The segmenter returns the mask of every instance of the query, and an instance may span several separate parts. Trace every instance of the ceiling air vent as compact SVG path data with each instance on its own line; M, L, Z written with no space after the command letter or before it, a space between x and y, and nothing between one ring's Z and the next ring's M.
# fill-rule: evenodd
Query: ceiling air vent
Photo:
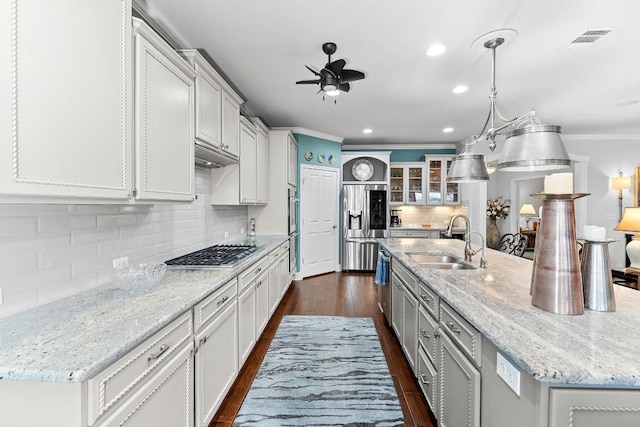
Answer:
M587 44L594 43L609 34L613 30L607 29L597 29L593 30L588 30L584 32L571 42L573 44Z

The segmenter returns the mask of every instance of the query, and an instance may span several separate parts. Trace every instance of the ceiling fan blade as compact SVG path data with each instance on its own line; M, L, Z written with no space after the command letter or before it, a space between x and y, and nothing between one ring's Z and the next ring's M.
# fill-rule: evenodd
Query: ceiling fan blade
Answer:
M304 66L315 75L318 76L320 76L320 73L310 67L306 65Z
M332 72L335 76L340 75L346 63L345 59L340 59L327 64L326 63L325 69L326 69Z
M344 69L346 70L342 70L342 72L340 75L340 81L344 83L346 83L364 79L365 77L364 73L361 72L356 70Z
M319 78L318 80L307 80L297 81L296 84L319 84L320 82Z
M343 92L349 92L350 88L350 87L349 83L341 83L337 86L337 90L338 89Z

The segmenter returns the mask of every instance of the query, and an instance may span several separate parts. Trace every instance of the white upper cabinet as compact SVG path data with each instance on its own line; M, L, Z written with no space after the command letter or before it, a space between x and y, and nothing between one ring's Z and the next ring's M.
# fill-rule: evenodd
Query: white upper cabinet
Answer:
M425 159L427 171L426 176L427 200L426 198L427 205L458 205L461 203L460 192L460 186L456 183L447 183L446 177L451 164L452 156L435 156L437 157L426 156Z
M257 199L257 172L256 168L257 150L257 134L255 125L245 118L241 116L240 125L240 147L241 151L240 168L240 201L244 204L248 203L251 204L255 203Z
M269 177L269 136L268 134L269 130L267 126L263 124L258 118L251 118L256 127L257 132L256 141L256 164L257 194L256 203L260 204L264 204L268 203L269 197L268 191Z
M189 201L194 199L194 86L195 71L153 31L142 21L134 18L135 46L135 102L136 124L136 198L146 200L158 200Z
M425 185L424 173L425 167L424 163L391 163L390 168L390 204L411 204L424 205L425 201L423 195L423 189Z
M24 0L0 1L0 26L3 30L0 39L0 115L0 194L5 195L24 195L127 199L133 190L132 175L133 132L132 85L131 0L91 2L80 0L61 0L53 2L36 2Z
M298 168L297 161L297 142L291 133L288 137L288 184L293 186L297 186L297 172Z
M224 92L222 99L222 149L229 155L237 157L239 156L239 135L240 107L241 101L239 97L233 93L228 92Z

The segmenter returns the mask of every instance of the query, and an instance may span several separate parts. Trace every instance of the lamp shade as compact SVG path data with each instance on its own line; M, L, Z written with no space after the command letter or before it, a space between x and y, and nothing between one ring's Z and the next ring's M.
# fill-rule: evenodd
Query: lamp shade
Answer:
M500 159L497 165L497 170L517 172L544 170L551 170L565 168L570 166L570 160L561 138L561 127L554 125L529 125L512 131L507 134L504 148Z
M522 215L536 215L537 213L535 209L532 204L523 204L519 212Z
M463 153L454 157L447 175L447 182L462 183L480 181L488 181L489 177L485 163L483 154Z
M627 176L615 176L617 177L612 177L611 182L611 188L614 190L621 190L630 189L631 187L631 178Z
M628 207L624 209L624 214L621 220L618 225L613 229L619 231L636 232L640 231L640 207Z

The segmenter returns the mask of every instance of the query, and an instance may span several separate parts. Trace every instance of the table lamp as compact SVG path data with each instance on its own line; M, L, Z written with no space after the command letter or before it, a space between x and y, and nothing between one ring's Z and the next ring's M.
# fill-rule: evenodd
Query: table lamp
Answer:
M526 225L525 226L525 230L529 230L529 226L530 218L531 216L535 216L537 213L532 204L523 204L519 212L519 214L525 216Z
M640 207L628 207L624 209L624 214L621 220L614 229L618 231L634 232L636 233L626 247L626 251L630 261L630 265L627 271L632 270L631 273L638 274L640 271L640 232Z

